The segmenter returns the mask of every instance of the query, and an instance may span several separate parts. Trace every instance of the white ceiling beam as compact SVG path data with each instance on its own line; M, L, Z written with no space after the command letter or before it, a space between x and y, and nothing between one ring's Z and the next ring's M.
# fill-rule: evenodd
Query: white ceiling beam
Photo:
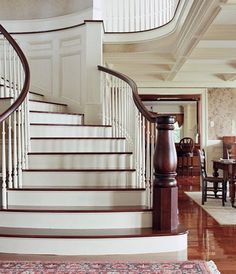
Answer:
M216 73L236 73L236 64L218 64L220 65L214 64L210 64L202 63L204 64L199 63L197 64L193 64L190 62L188 62L183 65L180 71L181 72L197 72Z
M230 59L236 60L236 48L227 48L229 49L223 48L198 48L194 49L190 57L189 55L190 60L191 59L209 59L221 60L219 59L232 60Z
M134 64L118 64L116 63L114 67L118 70L123 72L125 72L123 73L132 71L132 73L139 74L141 75L146 72L147 73L151 73L170 72L171 68L171 66L167 65L159 64L161 65L151 64L144 64L140 63Z
M223 25L219 25L213 24L208 30L202 39L203 40L220 40L218 41L227 40L235 40L236 38L236 24L234 24L228 25L230 24Z

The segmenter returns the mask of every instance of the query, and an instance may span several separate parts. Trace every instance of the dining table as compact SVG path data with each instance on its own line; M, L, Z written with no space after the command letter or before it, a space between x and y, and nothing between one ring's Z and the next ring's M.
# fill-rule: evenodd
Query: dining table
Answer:
M235 203L235 193L236 175L236 160L234 159L221 159L217 160L213 160L213 171L214 169L213 175L214 177L218 177L219 175L219 169L223 171L223 177L225 181L229 182L229 194L230 200L232 207L236 208Z

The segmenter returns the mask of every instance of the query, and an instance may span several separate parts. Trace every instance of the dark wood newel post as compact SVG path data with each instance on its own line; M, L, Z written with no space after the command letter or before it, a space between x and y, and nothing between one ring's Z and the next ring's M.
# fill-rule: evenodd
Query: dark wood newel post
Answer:
M178 226L178 191L176 179L175 180L176 175L177 159L176 150L173 137L173 131L174 127L175 117L165 115L167 116L159 116L156 121L158 130L157 139L154 156L154 170L155 168L154 176L155 176L153 188L153 229L160 231L171 231L175 230Z

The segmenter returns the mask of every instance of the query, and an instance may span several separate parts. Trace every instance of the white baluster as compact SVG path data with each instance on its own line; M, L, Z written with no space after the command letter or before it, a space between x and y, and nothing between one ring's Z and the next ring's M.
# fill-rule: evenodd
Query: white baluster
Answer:
M107 92L108 92L109 108L109 124L112 125L112 91L111 93L112 87L112 77L109 77L109 84Z
M18 161L17 142L17 112L14 112L13 115L13 184L14 188L18 188L18 169L17 171L18 165ZM17 69L16 54L14 50L13 55L13 75L12 73L13 79L13 98L16 99L17 97Z
M142 187L146 187L145 182L145 163L146 159L145 154L146 146L145 133L146 127L145 118L142 114Z
M118 89L117 91L118 87L118 80L115 76L115 85L114 89L115 105L115 115L114 113L115 117L115 136L118 137L119 128L118 113Z
M21 125L20 127L21 123L21 107L19 107L18 110L18 119L17 123L18 123L17 129L18 133L18 185L20 189L22 186L22 153L21 136L22 136L21 133Z
M18 166L18 162L17 143L17 114L15 111L13 114L13 182L14 188L18 188L18 169L17 171Z
M31 151L30 140L30 130L29 113L29 97L28 94L25 100L25 104L24 102L25 106L25 138L26 142L25 146L26 156L26 165L25 167L27 170L28 166L28 152Z
M3 121L2 126L2 207L5 208L7 207L7 192L6 169L6 138L5 125L5 121Z
M26 167L26 145L27 147L26 140L26 128L25 130L26 124L25 125L26 120L26 116L25 118L26 112L26 107L25 100L22 105L21 118L21 131L22 137L21 141L22 149L22 168L25 169ZM23 87L23 70L21 65L20 67L20 87L21 91Z
M12 164L12 118L11 115L8 119L8 187L11 188L12 188L13 184L13 180L12 175L13 175ZM13 60L11 59L13 58L12 54L13 50L12 47L9 47L9 54L8 58L9 62L8 68L9 82L9 95L11 98L13 93L12 90L12 83L13 79L12 78L13 74L12 67Z
M125 135L125 108L124 93L124 82L122 82L121 85L121 91L120 89L121 97L121 122L122 126L121 131L121 136L124 137Z
M119 126L118 124L119 129L118 133L118 137L121 137L122 135L122 111L121 96L121 92L122 80L118 80L118 119L119 123L118 121Z
M3 71L4 87L4 97L7 97L7 70L6 72L7 68L5 67L7 67L6 52L7 49L5 48L7 47L6 44L7 43L5 38L3 41Z
M13 76L12 71L12 67L13 59L12 61L13 57L12 55L13 51L13 48L11 47L9 47L9 65L8 67L9 71L8 75L9 73L9 97L13 97L12 94L13 94L12 87L12 79L13 81L12 76Z
M3 40L1 37L0 42L0 96L1 98L4 97L4 88L1 86L3 81L2 78L3 73L2 71L3 63L2 65L3 55L3 47L2 42L3 44Z
M19 188L23 187L22 186L22 141L21 124L21 120L22 116L21 114L22 110L22 106L21 105L18 109L17 116L17 122L18 140L18 148L17 146L18 152L18 180ZM20 63L18 57L17 60L17 96L19 96L21 84L20 81Z
M13 174L12 165L12 119L11 115L8 119L8 187L11 188L13 187L13 183L12 172Z

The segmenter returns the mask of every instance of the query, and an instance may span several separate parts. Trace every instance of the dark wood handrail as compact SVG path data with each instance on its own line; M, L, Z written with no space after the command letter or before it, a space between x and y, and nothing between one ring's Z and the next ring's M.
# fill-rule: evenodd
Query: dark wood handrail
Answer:
M29 90L30 80L30 71L28 63L26 58L23 52L16 42L12 37L5 29L0 23L0 31L8 41L14 49L16 52L21 61L25 74L24 84L21 92L16 100L7 110L0 114L0 123L1 123L11 115L22 103L26 97Z
M157 116L148 111L147 109L140 98L139 94L138 93L138 89L136 83L129 77L124 74L118 72L102 66L98 65L98 70L108 73L124 81L131 87L133 96L133 99L136 106L143 116L149 121L153 123L155 123Z

